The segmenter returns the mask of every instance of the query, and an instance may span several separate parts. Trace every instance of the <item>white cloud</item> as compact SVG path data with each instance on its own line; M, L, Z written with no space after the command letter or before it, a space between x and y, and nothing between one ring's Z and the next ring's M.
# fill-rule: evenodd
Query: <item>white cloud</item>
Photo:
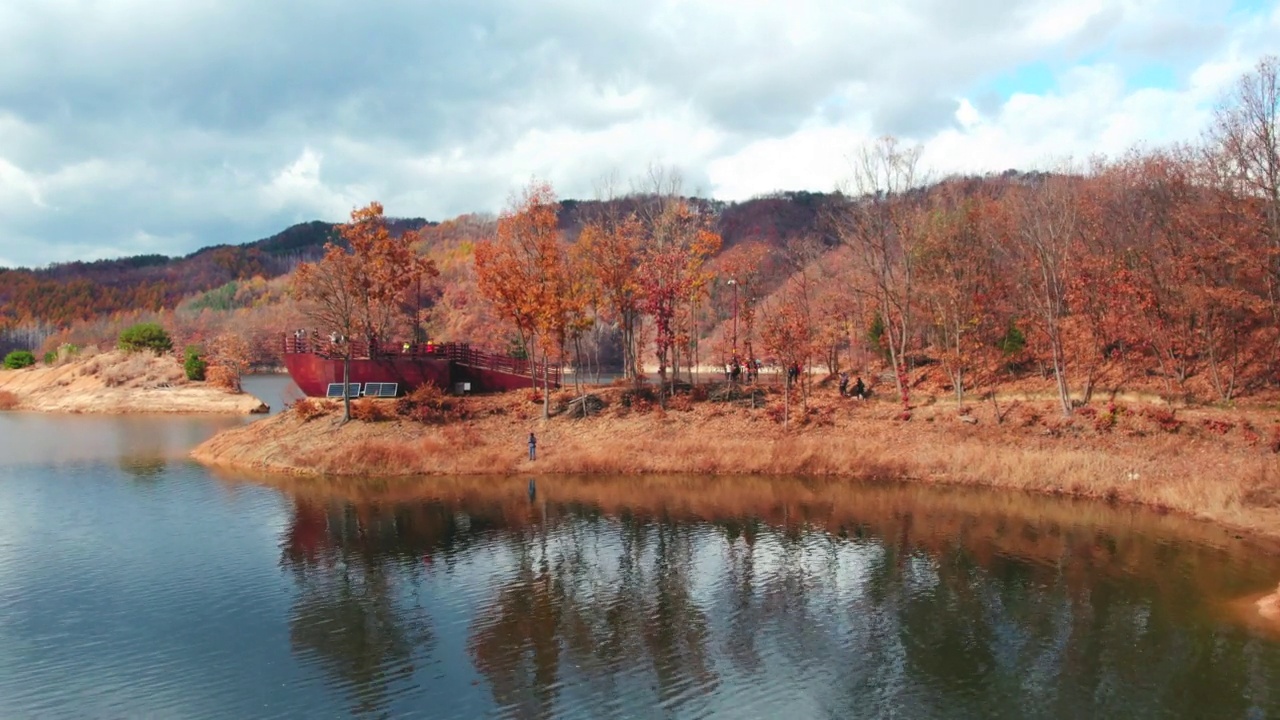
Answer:
M8 212L17 212L19 207L23 205L30 205L36 207L41 207L45 205L38 182L29 174L21 168L4 158L0 156L0 206Z
M731 200L782 189L830 189L847 174L846 157L868 139L890 133L925 145L925 161L939 172L1000 170L1196 137L1209 121L1214 102L1280 35L1280 1L1253 12L1233 11L1220 0L1028 0L1024 2L913 0L893 3L624 0L617 2L482 0L466 4L255 4L245 0L179 4L140 0L119 4L55 0L0 7L0 208L9 224L0 227L0 256L38 265L71 252L149 252L169 241L174 255L207 243L250 241L306 219L341 220L351 208L381 198L393 214L436 218L500 208L513 188L536 176L551 180L564 197L582 197L608 171L628 179L655 162L682 168L688 187Z
M308 147L304 149L297 159L279 171L272 179L264 190L264 195L268 204L278 209L298 202L311 204L317 195L323 196L329 194L320 181L320 171L323 157Z

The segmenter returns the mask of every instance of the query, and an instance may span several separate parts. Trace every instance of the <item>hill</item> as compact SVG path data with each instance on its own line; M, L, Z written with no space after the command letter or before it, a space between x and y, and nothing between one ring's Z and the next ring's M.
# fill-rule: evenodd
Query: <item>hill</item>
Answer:
M158 311L176 308L185 298L239 281L259 277L267 280L289 273L299 262L316 257L320 249L333 235L334 224L316 221L294 225L272 236L239 245L223 244L205 247L181 258L155 254L86 262L61 263L38 269L0 268L0 328L6 331L0 338L0 353L16 347L38 346L48 334L76 323L128 311ZM394 231L416 230L428 224L425 220L414 218L393 220Z

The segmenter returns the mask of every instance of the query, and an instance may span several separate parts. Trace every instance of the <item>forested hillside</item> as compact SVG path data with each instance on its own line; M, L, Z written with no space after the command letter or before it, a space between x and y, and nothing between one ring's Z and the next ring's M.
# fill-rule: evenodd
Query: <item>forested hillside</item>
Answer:
M224 294L238 282L256 278L267 280L289 273L299 262L316 257L333 234L334 224L314 221L295 225L275 235L241 245L217 245L203 248L184 257L171 258L163 255L148 255L98 261L62 263L36 270L0 268L0 352L18 346L38 346L54 331L71 327L75 322L94 321L120 313L169 311L193 295L221 287ZM415 230L427 224L420 219L393 220L394 231Z
M269 335L301 323L287 292L287 277L299 263L319 258L325 243L334 239L335 224L316 221L295 225L271 237L241 245L214 245L178 259L160 255L60 264L38 270L0 269L0 354L14 348L35 348L65 342L105 342L123 325L143 318L180 326L196 339L221 332L225 324L250 329L270 345ZM477 296L471 262L475 242L493 234L494 218L482 215L466 215L440 223L416 219L390 219L393 235L419 230L418 251L434 260L442 276L424 291L425 323L433 335L480 342L497 330L493 316ZM765 242L780 247L789 239L810 235L817 226L816 200L826 196L803 193L784 193L777 196L730 204L701 200L696 201L717 216L728 246L745 241ZM577 235L586 219L608 207L610 212L625 211L635 203L625 198L612 201L565 201L559 213L559 224L569 238ZM256 355L263 364L270 363L271 347L262 347Z

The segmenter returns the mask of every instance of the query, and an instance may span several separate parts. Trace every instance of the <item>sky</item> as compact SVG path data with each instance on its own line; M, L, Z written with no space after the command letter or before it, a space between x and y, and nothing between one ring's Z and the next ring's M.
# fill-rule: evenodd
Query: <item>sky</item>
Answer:
M343 221L353 208L379 199L389 215L440 220L471 212L497 212L532 178L548 180L563 198L594 198L608 177L622 190L652 167L677 168L687 193L738 201L781 190L830 191L851 177L849 158L874 138L890 135L923 148L922 165L933 175L1048 169L1065 161L1200 138L1225 92L1264 55L1280 51L1280 0L899 0L873 3L862 0L338 0L21 0L0 4L0 266L29 266L148 253L182 255L211 244L250 242L307 220Z

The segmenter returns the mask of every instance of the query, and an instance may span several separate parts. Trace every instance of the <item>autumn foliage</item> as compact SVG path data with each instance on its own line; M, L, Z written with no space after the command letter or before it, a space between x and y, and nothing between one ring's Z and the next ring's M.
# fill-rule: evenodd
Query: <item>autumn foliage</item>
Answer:
M438 274L434 263L413 250L414 235L410 233L398 237L391 233L381 203L375 202L352 211L350 222L337 228L342 242L327 242L324 256L314 263L304 263L294 272L293 293L302 303L306 317L324 333L337 337L344 356L344 382L351 357L351 339L361 338L371 345L389 340L393 333L417 325L416 313L406 318L407 292ZM349 399L344 399L344 419L350 416Z
M734 204L686 197L659 172L637 182L633 193L590 201L561 200L548 184L533 182L497 217L465 216L436 225L396 225L377 203L356 210L316 258L314 227L296 244L256 245L256 252L211 249L191 259L192 284L181 285L162 257L56 267L42 273L0 270L0 331L11 345L47 351L62 343L88 344L136 322L162 322L178 342L209 345L231 330L249 345L228 368L270 365L278 333L303 326L348 338L382 339L427 328L434 335L579 368L602 359L633 381L656 368L669 396L687 370L758 359L767 370L803 366L796 398L802 404L819 376L850 370L893 389L905 412L927 400L908 379L931 367L955 402L1000 401L1006 385L1019 382L1053 394L1063 416L1129 389L1158 392L1165 400L1230 402L1280 390L1280 155L1276 125L1280 62L1265 58L1225 96L1202 142L1059 165L1052 171L931 179L917 149L889 137L852 150L850 183L835 193L779 193ZM110 272L146 280L146 288L105 283ZM272 280L290 260L304 260L290 282Z
M704 265L721 247L721 238L714 230L714 217L698 204L672 195L649 197L628 213L613 205L585 221L575 241L571 243L560 227L560 206L550 185L534 182L499 218L494 238L479 242L475 248L477 287L503 316L524 350L562 361L587 330L600 323L619 328L625 376L637 378L642 358L640 323L645 317L653 323L653 348L660 373L674 381L682 364L691 365L698 337L694 310L705 297L713 276ZM549 412L549 397L544 386L544 414Z
M394 414L424 424L436 424L463 417L465 413L463 407L464 400L446 395L442 390L432 383L426 383L394 402Z

